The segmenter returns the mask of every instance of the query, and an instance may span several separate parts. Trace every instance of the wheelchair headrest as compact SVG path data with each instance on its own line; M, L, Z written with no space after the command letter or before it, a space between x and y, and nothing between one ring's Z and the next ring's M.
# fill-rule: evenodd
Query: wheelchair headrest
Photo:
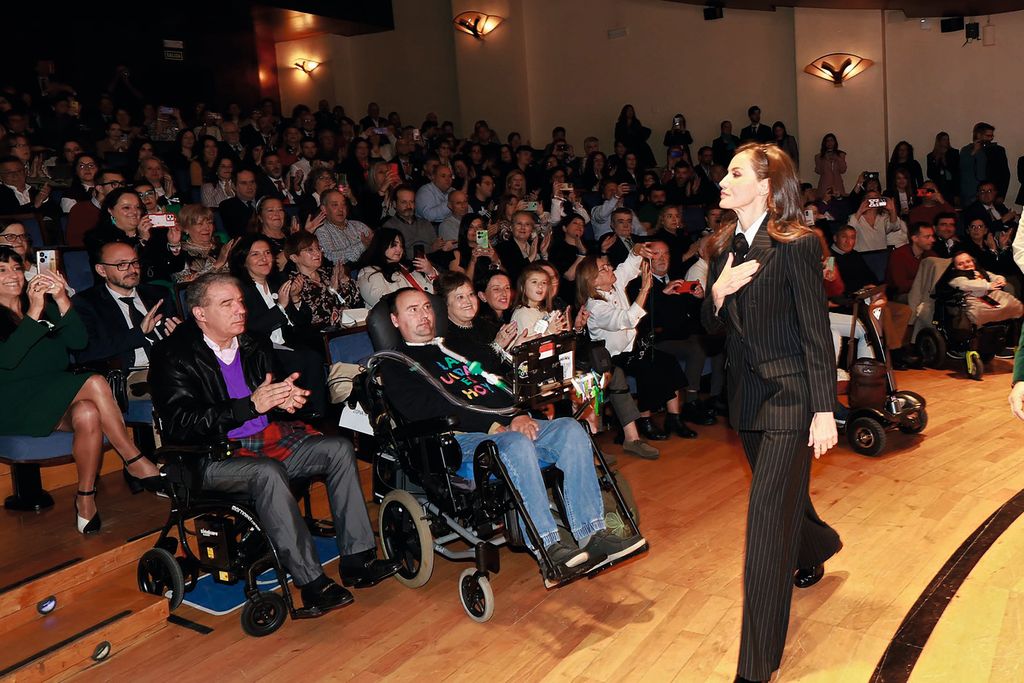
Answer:
M398 330L391 321L389 306L399 292L394 292L386 295L371 309L367 317L367 329L374 351L391 350L396 349L402 340ZM439 296L432 294L427 294L435 311L435 335L444 337L449 326L445 301Z

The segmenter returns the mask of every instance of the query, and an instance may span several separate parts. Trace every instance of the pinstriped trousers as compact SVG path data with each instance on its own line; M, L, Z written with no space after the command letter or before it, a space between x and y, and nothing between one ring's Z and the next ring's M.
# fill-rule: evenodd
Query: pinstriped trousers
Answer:
M795 569L822 564L842 547L838 534L817 515L809 497L810 450L807 446L807 431L739 431L740 439L753 473L748 507L744 575L744 597L738 674L750 680L768 680L780 664L787 634Z

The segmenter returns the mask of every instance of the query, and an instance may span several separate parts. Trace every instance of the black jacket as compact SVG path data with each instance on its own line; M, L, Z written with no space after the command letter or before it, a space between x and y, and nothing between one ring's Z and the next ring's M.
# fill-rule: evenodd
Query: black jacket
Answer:
M746 142L752 142L767 143L772 141L774 137L772 126L760 123L755 133L753 124L741 129L739 138L741 143Z
M236 196L225 199L219 205L219 211L225 231L233 238L242 236L246 233L251 219L255 212L255 199L251 208Z
M230 399L216 356L203 340L202 333L193 320L184 323L170 336L153 347L149 378L154 408L161 421L162 436L166 443L205 445L225 439L227 432L258 416L249 397ZM250 389L261 384L268 373L274 374L273 358L269 344L243 334L238 339L244 377Z
M146 338L139 327L130 328L122 313L121 304L115 300L105 285L100 283L75 295L71 301L88 331L88 343L85 349L75 354L77 362L89 362L99 360L116 359L120 368L128 368L134 364L135 350L143 346L147 340L152 343L158 339L154 336ZM153 285L140 284L137 288L137 293L148 310L158 302L163 302L159 312L166 318L177 315L177 310L166 288Z
M308 306L298 308L289 301L285 307L284 313L278 306L268 307L252 279L240 278L242 283L242 292L247 313L246 334L270 343L270 335L276 330L280 328L287 344L293 347L301 347L305 350L318 351L322 352L322 344L319 340L319 335L311 325L311 313ZM277 292L287 278L276 271L267 279L271 292Z

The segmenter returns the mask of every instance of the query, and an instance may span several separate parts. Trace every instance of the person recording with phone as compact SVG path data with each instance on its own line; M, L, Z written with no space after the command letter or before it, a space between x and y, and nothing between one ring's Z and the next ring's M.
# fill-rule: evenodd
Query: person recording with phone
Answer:
M552 240L552 233L548 232L543 235L539 234L536 223L536 216L533 212L525 210L518 210L513 214L512 223L511 239L501 242L495 249L511 280L516 281L525 267L539 258L543 258L540 254L546 256Z
M139 249L142 271L142 280L146 282L154 279L169 278L168 264L173 260L180 249L181 231L173 214L146 214L141 196L129 188L120 187L107 194L103 206L110 220L102 220L98 226L86 234L83 241L90 254L91 263L99 264L99 250L105 243L119 241L128 243Z
M463 273L472 281L476 278L477 274L502 268L500 258L490 241L490 234L483 215L475 213L468 213L461 217L458 234L458 245L453 254L453 259L449 265L449 271L457 273Z

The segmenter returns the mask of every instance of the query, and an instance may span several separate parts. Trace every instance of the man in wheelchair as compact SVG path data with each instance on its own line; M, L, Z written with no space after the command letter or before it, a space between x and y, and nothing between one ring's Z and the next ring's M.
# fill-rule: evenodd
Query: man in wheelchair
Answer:
M471 480L474 450L484 440L494 441L511 483L518 491L544 545L545 551L561 575L570 576L598 569L642 547L646 541L638 534L623 539L606 529L604 506L595 470L592 444L586 432L574 419L536 420L524 411L511 416L480 413L437 398L435 389L421 375L394 361L386 361L380 369L388 402L407 420L420 421L450 415L458 417L455 436L463 454L459 474ZM415 289L403 289L388 298L391 321L401 334L402 342L395 350L415 360L425 372L444 384L450 394L475 407L497 409L513 407L513 398L496 385L497 378L470 374L470 363L444 346L442 338L435 338L435 313L427 294ZM578 543L561 540L549 502L540 465L554 464L564 474L565 523ZM487 349L481 348L478 357L483 358Z
M236 457L202 462L202 490L250 495L271 542L301 591L304 606L323 612L352 603L352 595L324 574L309 531L289 486L289 479L324 476L335 528L343 584L359 588L373 585L397 572L398 563L376 559L376 542L363 499L352 444L343 438L322 436L303 423L281 419L303 406L309 392L294 385L297 373L277 382L273 380L273 356L269 345L244 334L246 311L238 282L226 273L202 275L189 288L186 301L192 317L153 349L149 376L155 411L160 415L164 444L203 446L231 440Z

